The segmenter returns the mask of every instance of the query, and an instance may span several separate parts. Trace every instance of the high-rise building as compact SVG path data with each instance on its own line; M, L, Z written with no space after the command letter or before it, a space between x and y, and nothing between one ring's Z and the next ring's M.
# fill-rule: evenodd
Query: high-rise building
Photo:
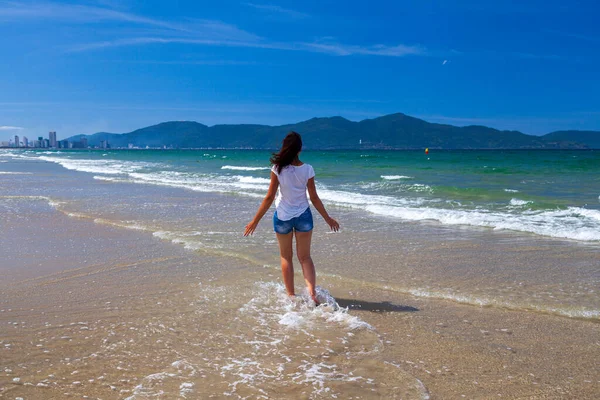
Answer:
M23 137L23 146L27 148L29 147L29 142L27 137Z
M49 134L49 139L50 147L55 148L57 147L56 132L54 131L50 131Z
M88 146L88 139L85 137L80 138L81 144L83 148L87 148Z
M19 135L15 135L14 140L14 147L20 147Z

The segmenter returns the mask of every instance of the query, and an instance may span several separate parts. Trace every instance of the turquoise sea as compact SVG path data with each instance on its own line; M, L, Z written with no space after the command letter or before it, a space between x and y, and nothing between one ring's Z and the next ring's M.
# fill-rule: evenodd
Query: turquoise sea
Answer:
M444 225L473 226L589 242L600 242L600 151L520 151L498 150L494 151L433 151L428 154L418 151L307 151L302 154L303 161L314 165L320 195L327 203L392 219L416 221L435 221ZM25 158L31 157L58 163L68 169L95 174L95 179L188 188L195 191L225 193L254 197L263 196L269 183L269 152L244 150L92 150L88 151L12 151L2 154Z

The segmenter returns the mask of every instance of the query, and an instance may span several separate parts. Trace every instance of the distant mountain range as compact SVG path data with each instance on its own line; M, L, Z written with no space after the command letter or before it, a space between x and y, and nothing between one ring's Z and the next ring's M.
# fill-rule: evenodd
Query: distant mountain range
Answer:
M540 136L529 135L516 131L503 131L483 126L470 126L460 127L443 124L432 123L400 113L396 113L372 119L354 122L341 117L315 118L294 124L275 126L242 124L238 125L217 125L210 127L194 121L177 121L167 122L121 134L101 132L90 135L79 135L68 138L69 141L78 141L83 137L87 137L89 146L99 146L101 141L108 141L112 148L132 145L138 147L209 148L241 148L274 149L279 147L283 138L289 131L293 130L302 134L305 149L421 149L425 148L440 149L575 149L600 148L600 131L559 131Z

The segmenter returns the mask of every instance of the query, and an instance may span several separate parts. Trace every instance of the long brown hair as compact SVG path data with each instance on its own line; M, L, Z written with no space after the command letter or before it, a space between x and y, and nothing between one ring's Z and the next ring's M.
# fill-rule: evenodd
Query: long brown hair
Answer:
M273 153L270 159L270 163L276 166L278 175L283 168L291 164L297 159L298 155L302 148L302 141L301 136L296 132L292 131L286 135L286 136L283 140L281 150L277 153Z

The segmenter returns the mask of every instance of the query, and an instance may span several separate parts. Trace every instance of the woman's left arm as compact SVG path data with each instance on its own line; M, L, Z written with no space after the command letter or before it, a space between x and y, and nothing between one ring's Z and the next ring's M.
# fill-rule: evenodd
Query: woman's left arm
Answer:
M254 232L260 221L272 204L275 198L279 184L277 175L273 172L271 172L269 189L258 210L252 221L246 225L245 229L244 236L252 235Z

